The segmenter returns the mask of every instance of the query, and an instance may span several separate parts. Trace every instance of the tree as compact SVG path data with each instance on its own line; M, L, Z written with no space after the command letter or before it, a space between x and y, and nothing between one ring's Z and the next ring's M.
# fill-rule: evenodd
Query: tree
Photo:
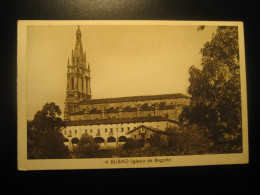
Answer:
M93 138L93 137L86 133L83 133L75 149L75 152L79 155L76 157L81 158L93 158L98 156L99 150L98 152L99 146L99 145Z
M202 135L200 131L197 129L195 125L191 126L184 127L182 126L178 128L172 127L166 129L164 134L159 134L157 133L151 138L150 143L150 147L148 147L144 150L145 156L169 156L186 155L190 155L205 154L210 152L211 147L208 139Z
M209 141L207 137L203 136L202 132L198 129L196 125L192 125L188 126L185 126L187 127L182 126L178 129L172 128L167 129L168 135L168 139L169 155L192 155L205 154L210 152L211 146Z
M33 128L34 128L41 131L58 131L63 127L65 127L65 124L59 116L61 115L61 111L58 105L57 105L53 102L49 103L46 103L43 107L43 109L37 112L34 117L33 122Z
M207 42L201 50L202 59L201 68L196 68L195 66L191 66L189 70L190 77L189 80L190 84L188 88L188 92L191 96L191 101L189 106L185 107L179 119L185 124L196 124L199 128L204 130L204 135L208 137L215 146L219 146L226 149L221 152L241 152L242 142L242 130L241 107L240 74L238 35L238 28L231 26L219 26L213 35L211 41ZM201 28L197 30L202 30L205 28Z
M139 149L143 147L144 147L144 140L142 139L138 139L136 140L132 138L128 138L130 139L127 139L126 143L123 145L123 149L128 151L130 150L134 150Z
M149 142L152 147L155 147L161 150L166 149L168 148L168 144L169 144L168 136L162 134L156 133L155 133L151 139L150 138Z
M28 159L50 159L69 158L69 152L68 148L64 144L64 137L61 132L61 128L65 127L65 124L59 116L61 112L60 108L53 102L44 104L42 111L38 111L35 115L33 121L27 121L27 154Z

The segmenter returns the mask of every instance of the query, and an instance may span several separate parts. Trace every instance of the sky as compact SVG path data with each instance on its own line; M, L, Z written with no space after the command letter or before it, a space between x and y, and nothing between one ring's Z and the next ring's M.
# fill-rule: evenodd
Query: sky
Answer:
M204 31L197 31L198 26L194 25L185 26L167 25L124 25L81 25L83 50L86 51L87 61L90 65L91 73L91 90L93 99L99 98L122 97L128 96L149 95L180 93L187 95L188 80L189 76L188 71L191 65L199 66L201 61L200 50L206 42L210 40L217 27L215 26L206 27ZM46 102L54 102L60 107L63 113L65 100L67 83L66 78L68 57L70 60L72 51L75 47L77 25L31 25L27 27L27 115L28 119L33 119L35 113L42 108Z

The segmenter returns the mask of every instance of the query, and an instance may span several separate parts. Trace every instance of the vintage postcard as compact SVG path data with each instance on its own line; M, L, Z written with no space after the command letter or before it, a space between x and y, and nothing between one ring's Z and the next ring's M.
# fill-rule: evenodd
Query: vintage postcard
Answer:
M249 162L246 78L243 22L167 21L115 21L18 21L18 63L17 93L18 113L18 170L94 169L161 167L236 164L244 164Z

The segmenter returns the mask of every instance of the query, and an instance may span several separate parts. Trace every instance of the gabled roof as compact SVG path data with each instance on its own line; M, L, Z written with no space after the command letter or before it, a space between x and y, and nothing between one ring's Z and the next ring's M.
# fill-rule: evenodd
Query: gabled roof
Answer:
M148 116L146 117L142 117L124 118L117 118L103 119L85 120L69 121L65 121L66 125L69 126L74 126L91 125L95 125L108 124L112 124L129 123L146 122L151 122L168 121L173 123L177 123L179 122L166 118L165 118L161 116Z
M121 97L115 98L96 99L84 99L78 102L78 103L82 105L88 104L94 104L111 103L125 102L138 101L153 100L170 99L186 98L190 98L189 97L183 94L179 93L174 93L176 94L170 94L156 95L138 96Z
M153 132L162 134L166 134L165 131L161 130L157 128L156 128L149 126L141 125L137 127L127 133L128 134L130 134L138 130L138 129L145 128Z

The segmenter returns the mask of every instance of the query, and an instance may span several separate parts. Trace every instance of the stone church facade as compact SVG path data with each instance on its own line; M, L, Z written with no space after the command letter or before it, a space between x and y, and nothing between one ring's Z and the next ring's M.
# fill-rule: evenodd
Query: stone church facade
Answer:
M67 87L64 114L64 118L67 127L62 131L66 139L67 143L70 147L78 142L82 134L87 133L90 135L103 146L116 146L124 143L127 138L131 137L130 132L141 125L165 131L166 128L178 125L178 118L182 111L182 107L189 104L189 97L180 93L157 95L138 96L111 98L99 99L91 99L91 87L90 83L91 79L90 72L90 65L86 58L86 54L83 50L81 39L81 32L79 26L76 32L76 41L75 48L72 52L71 60L68 60L67 67Z

